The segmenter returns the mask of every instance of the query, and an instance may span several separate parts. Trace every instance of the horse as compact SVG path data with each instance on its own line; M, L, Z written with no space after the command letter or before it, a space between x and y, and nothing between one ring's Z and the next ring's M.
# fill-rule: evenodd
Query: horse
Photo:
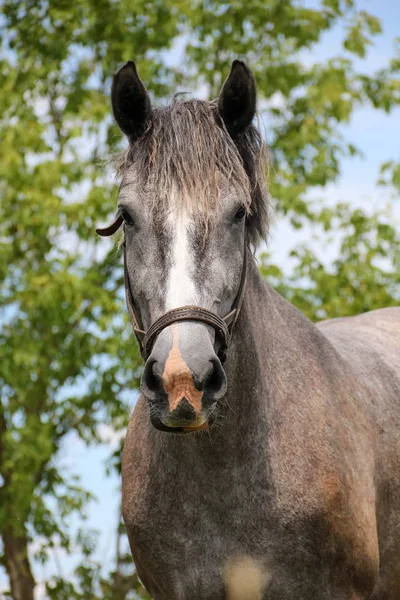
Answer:
M109 236L123 225L126 298L133 326L145 363L141 383L141 394L130 421L123 450L122 475L123 516L137 573L153 600L225 600L233 597L230 575L237 564L255 590L251 600L399 600L400 590L400 308L385 308L361 315L313 323L261 279L253 251L268 232L270 206L266 178L267 151L258 128L253 123L256 112L256 83L250 68L236 59L216 101L175 98L170 104L155 108L132 60L115 73L110 96L115 120L130 144L115 162L121 177L116 221L97 233ZM251 598L243 590L235 599Z

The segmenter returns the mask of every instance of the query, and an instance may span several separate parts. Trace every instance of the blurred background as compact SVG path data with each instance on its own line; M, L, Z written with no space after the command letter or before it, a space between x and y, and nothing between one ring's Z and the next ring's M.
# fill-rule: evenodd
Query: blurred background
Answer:
M260 270L270 283L314 320L350 315L400 302L400 76L399 3L393 0L203 0L0 0L0 295L0 598L19 600L45 599L124 600L146 597L134 573L120 516L120 458L125 428L136 397L142 365L124 307L122 259L116 242L96 238L95 227L107 223L116 209L117 185L107 159L126 144L112 120L109 97L112 73L127 60L134 59L156 105L166 101L175 93L183 90L200 98L215 98L234 58L241 57L253 69L258 85L261 128L271 151L270 186L275 213L269 239L258 251Z

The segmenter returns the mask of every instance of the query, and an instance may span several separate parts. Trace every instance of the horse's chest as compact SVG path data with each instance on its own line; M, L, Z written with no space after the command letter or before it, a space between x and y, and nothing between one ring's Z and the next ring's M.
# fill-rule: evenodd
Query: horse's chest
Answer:
M127 524L134 558L144 579L146 572L154 578L147 586L160 585L163 591L153 594L155 598L196 598L217 600L224 598L224 573L233 558L266 554L268 545L267 524L267 487L264 482L263 489L253 482L251 474L237 473L229 476L222 471L216 476L204 480L192 473L156 474L146 492L137 488L136 510L131 509Z
M162 455L146 465L135 455L124 474L124 512L132 540L153 554L161 552L164 561L181 566L182 556L197 564L206 550L211 562L222 553L244 552L251 548L261 548L267 521L270 488L265 461L260 457L217 459L206 462L205 458L189 459L184 451L180 457Z
M199 547L215 548L218 553L225 547L231 545L240 545L251 537L250 546L254 547L255 537L262 539L261 531L267 523L270 492L264 466L258 469L250 465L245 469L232 468L228 473L225 469L211 473L199 472L191 472L185 468L160 471L152 474L147 486L137 486L133 494L135 498L130 508L130 523L137 536L144 542L150 537L154 548L154 538L158 539L161 545L167 544L171 549L175 548L177 556L183 550L187 556L199 554Z
M179 452L144 452L146 441L137 436L129 459L125 458L123 467L124 515L133 554L139 573L155 599L182 600L189 598L217 600L224 598L225 573L231 562L246 557L261 560L266 571L283 572L282 582L290 575L294 580L294 585L303 585L303 580L314 581L321 565L339 561L344 564L352 563L349 552L357 553L357 562L361 565L370 558L366 538L361 537L359 549L350 541L354 534L358 537L370 518L358 501L356 510L362 515L361 524L353 511L349 512L338 473L329 462L320 461L325 467L313 468L311 477L302 461L307 461L307 452L276 454L262 450L261 444L254 444L241 452L224 452L222 456L216 449L213 455L191 457L183 443ZM291 567L292 563L299 565L295 573ZM328 585L327 581L320 580L318 585ZM197 590L195 597L191 592Z

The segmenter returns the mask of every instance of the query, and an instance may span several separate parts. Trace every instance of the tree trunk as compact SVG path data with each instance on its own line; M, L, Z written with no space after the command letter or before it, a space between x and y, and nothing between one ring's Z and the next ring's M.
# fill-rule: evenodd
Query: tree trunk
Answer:
M34 600L34 594L35 582L32 574L28 556L28 552L27 548L28 544L26 536L16 535L11 527L7 527L3 532L2 537L4 548L4 560L7 573L9 578L11 589L11 593L13 600Z

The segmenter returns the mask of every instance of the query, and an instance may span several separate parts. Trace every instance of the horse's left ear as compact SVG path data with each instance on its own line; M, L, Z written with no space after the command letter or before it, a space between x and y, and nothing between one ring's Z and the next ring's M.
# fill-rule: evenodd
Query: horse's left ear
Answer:
M146 89L137 72L136 66L133 61L129 61L115 73L112 84L111 97L113 112L115 119L121 130L129 139L132 142L139 137L145 131L146 125L151 117L151 104L149 96Z
M245 63L239 60L234 60L232 64L231 71L221 90L218 101L218 111L228 130L233 135L238 134L247 128L251 123L256 111L256 87L254 77L252 73Z

